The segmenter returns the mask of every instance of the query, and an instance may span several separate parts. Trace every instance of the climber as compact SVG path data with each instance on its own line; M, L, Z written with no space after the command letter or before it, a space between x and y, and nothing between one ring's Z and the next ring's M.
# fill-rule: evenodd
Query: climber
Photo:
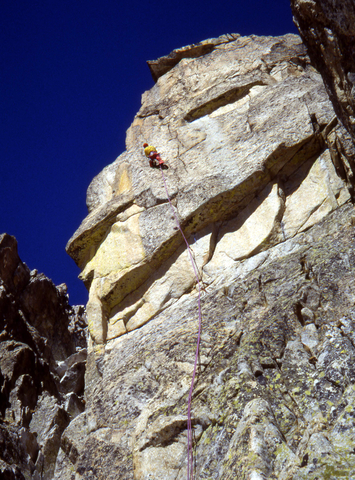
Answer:
M164 163L159 154L154 146L150 146L146 143L143 144L145 156L149 158L150 167L155 168L159 168L161 165L161 168L167 169L168 168Z

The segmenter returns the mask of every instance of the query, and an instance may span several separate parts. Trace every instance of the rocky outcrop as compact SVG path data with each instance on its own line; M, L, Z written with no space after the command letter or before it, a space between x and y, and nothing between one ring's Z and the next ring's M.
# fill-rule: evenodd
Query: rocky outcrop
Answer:
M355 3L351 0L334 1L330 0L291 0L291 5L295 21L305 44L313 64L322 75L328 93L338 117L355 142ZM348 156L343 168L350 183L354 186L355 158L353 154Z
M170 168L164 172L171 200L191 247L204 289L202 301L203 327L198 377L193 396L193 422L196 478L245 479L351 478L355 473L354 374L355 279L353 184L350 170L345 169L355 152L350 135L338 121L319 74L311 64L300 38L294 34L276 38L230 36L206 42L207 48L186 47L152 63L158 81L142 98L142 106L126 135L127 150L93 180L86 195L89 214L67 245L67 251L79 265L90 295L87 309L90 337L85 389L86 409L64 430L54 478L75 479L186 479L187 457L186 410L196 342L197 322L197 294L195 277L169 205L159 170L149 168L141 148L145 140L155 144Z
M6 479L52 479L62 433L72 419L84 411L84 375L86 359L86 331L85 312L83 307L69 307L65 283L56 287L49 279L35 270L31 271L20 259L17 252L17 243L14 237L4 234L0 238L0 453L0 477Z
M197 44L190 45L173 50L170 54L155 60L147 61L148 66L155 82L163 75L173 68L176 65L184 58L196 58L210 53L218 46L235 40L241 35L235 34L226 34L217 38L213 38L202 41Z
M330 159L336 149L325 149L325 142L344 133L339 126L319 75L310 64L299 36L288 35L283 37L241 38L219 45L210 53L197 58L184 58L175 67L160 78L154 88L144 94L142 106L127 134L127 151L95 178L89 188L87 201L90 213L68 244L68 251L82 269L81 277L89 288L88 318L91 335L97 345L144 324L190 289L195 280L183 248L177 250L182 241L167 203L163 182L156 170L148 169L142 154L142 142L152 138L171 167L166 174L168 186L185 232L195 243L194 249L198 266L205 273L203 281L210 283L218 269L223 270L230 256L224 245L229 239L232 246L238 241L238 250L232 254L232 261L240 260L287 238L308 227L349 199L348 189L337 175ZM220 224L233 218L232 224L223 226L219 236L224 238L220 245L215 245ZM237 233L225 236L223 228ZM258 221L250 217L253 211Z

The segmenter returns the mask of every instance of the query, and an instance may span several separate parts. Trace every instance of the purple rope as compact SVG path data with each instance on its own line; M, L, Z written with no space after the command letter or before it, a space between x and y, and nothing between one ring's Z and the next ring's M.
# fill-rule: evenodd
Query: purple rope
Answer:
M201 302L201 288L197 270L191 251L190 246L183 232L168 193L165 176L164 176L162 168L160 164L160 169L162 176L167 197L177 225L186 244L198 286L198 310L199 322L197 342L193 372L188 399L188 414L187 425L188 435L187 433L188 441L188 461L187 480L193 480L193 457L192 434L191 411L191 404L198 359L202 325Z

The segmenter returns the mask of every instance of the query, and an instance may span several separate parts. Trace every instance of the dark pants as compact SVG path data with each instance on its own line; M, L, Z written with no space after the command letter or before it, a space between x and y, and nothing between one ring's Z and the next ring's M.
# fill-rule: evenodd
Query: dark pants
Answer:
M150 165L152 168L157 167L162 164L164 163L160 156L160 154L156 152L151 152L149 155L149 161Z

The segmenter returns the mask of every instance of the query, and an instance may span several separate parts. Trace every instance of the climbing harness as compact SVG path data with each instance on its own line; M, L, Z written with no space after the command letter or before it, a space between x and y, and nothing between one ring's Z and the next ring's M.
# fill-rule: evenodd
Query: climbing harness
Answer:
M201 287L197 267L193 258L190 246L183 232L171 201L169 195L165 177L163 171L162 164L159 165L163 181L167 198L174 216L176 224L186 244L187 249L194 272L198 286L198 313L199 321L197 341L192 379L191 382L188 399L187 431L188 445L188 449L187 453L188 459L187 480L193 480L194 466L194 461L192 432L191 411L192 396L193 392L198 360L201 335L202 322L201 305Z

